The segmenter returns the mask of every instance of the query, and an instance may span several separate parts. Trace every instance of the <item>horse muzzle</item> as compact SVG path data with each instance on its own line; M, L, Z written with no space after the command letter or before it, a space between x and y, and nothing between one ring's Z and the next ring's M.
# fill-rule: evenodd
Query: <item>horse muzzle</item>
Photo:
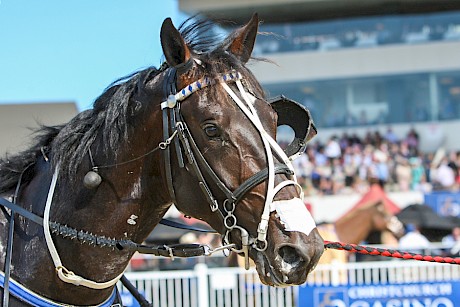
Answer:
M263 252L257 251L253 256L259 276L262 282L267 285L281 287L286 286L303 284L306 280L309 274L316 266L324 250L324 244L323 240L315 228L308 236L299 232L289 232L283 243L273 245L269 243L268 248Z

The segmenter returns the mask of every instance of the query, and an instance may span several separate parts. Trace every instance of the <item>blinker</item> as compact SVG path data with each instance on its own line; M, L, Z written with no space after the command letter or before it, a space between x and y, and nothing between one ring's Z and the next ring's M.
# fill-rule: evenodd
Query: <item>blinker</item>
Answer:
M290 158L305 151L307 144L317 133L317 131L309 111L306 107L299 103L282 95L268 99L269 104L274 108L278 115L278 119L277 126L286 125L293 129L295 135L293 140L284 150L287 156Z

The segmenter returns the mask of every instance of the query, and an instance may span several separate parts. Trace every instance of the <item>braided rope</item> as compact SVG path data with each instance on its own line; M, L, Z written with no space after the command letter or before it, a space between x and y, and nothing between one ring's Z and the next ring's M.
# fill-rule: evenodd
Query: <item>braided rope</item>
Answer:
M401 251L390 249L377 248L373 247L354 244L350 244L339 242L324 241L325 248L337 249L360 254L380 256L398 258L407 260L411 259L414 260L432 262L454 264L460 265L460 258L445 257L439 256L431 256Z

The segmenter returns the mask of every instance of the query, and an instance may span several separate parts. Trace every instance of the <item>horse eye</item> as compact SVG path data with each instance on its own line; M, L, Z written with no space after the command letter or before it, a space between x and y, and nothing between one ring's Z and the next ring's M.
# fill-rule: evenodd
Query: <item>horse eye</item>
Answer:
M209 124L205 126L204 125L203 129L208 137L218 137L220 134L218 127L212 124Z

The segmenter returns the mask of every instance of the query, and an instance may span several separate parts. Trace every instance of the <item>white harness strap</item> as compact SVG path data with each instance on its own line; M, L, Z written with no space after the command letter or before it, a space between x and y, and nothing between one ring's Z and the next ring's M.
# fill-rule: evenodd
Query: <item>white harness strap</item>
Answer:
M258 228L258 240L262 242L266 242L268 224L270 213L277 209L281 212L285 204L289 204L294 203L287 201L274 201L274 198L281 189L289 185L293 185L297 187L301 198L296 200L295 202L303 204L303 191L301 187L297 182L295 177L291 180L286 180L280 183L275 187L274 181L275 175L275 170L273 154L272 150L274 150L279 158L294 172L294 169L291 162L285 153L275 140L265 131L256 110L253 105L256 98L245 90L239 78L235 82L241 95L246 103L245 105L232 89L224 82L220 83L227 92L243 112L249 119L258 131L261 137L267 157L268 165L268 176L267 193L264 208ZM299 219L305 219L307 226L302 228L296 226L292 227L285 227L289 231L300 231L308 235L312 229L316 226L310 214L305 209L300 212ZM282 222L285 224L297 225L298 221L292 219L293 214L283 214ZM294 205L290 207L299 209L299 206Z
M124 272L123 272L112 280L105 282L97 282L90 280L84 278L80 276L75 274L64 267L62 263L58 253L51 236L49 225L49 220L50 210L56 185L59 172L59 165L57 165L55 171L53 175L52 180L48 194L44 214L43 224L44 230L44 234L47 245L58 275L61 280L67 283L73 284L78 286L81 285L93 289L104 289L115 285L122 276Z

